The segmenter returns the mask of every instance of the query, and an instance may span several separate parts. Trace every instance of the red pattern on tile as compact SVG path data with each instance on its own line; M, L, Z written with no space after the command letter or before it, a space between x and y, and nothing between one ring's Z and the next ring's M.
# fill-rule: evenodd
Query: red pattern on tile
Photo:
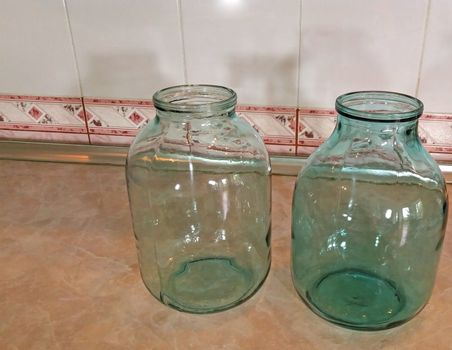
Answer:
M28 112L29 115L32 116L35 120L39 120L39 119L44 113L39 110L36 106L32 106L32 107Z
M88 121L89 122L92 118L93 120L93 115L88 111L84 111L82 108L77 114L77 115L80 119L84 121Z
M90 121L89 125L96 127L105 127L107 126L103 125L102 121L96 118L94 118ZM90 130L92 129L87 129Z
M145 117L144 117L136 111L135 111L129 115L128 119L130 119L134 124L139 125L144 119L145 121Z

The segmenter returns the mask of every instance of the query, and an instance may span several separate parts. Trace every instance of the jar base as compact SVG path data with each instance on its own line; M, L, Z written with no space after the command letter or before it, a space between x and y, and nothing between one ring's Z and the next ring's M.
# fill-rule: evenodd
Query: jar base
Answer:
M165 287L160 296L161 301L169 306L184 312L197 313L210 313L224 310L230 308L239 304L253 294L251 291L255 285L253 276L251 272L237 264L232 258L222 257L208 257L182 263L179 269L169 277Z
M372 273L358 269L344 269L337 271L331 272L321 277L306 294L307 301L319 315L339 325L354 329L373 330L391 328L405 321L394 321L395 317L405 306L404 297L394 282Z

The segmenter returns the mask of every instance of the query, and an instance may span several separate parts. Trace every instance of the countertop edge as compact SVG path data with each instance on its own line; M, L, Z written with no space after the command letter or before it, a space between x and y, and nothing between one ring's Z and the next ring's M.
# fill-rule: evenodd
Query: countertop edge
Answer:
M11 160L21 160L51 162L74 163L113 165L123 166L126 161L128 147L124 146L72 144L60 143L32 142L24 141L0 141L0 159ZM279 156L271 155L272 173L276 175L296 175L305 165L307 161L307 157L298 156ZM447 183L452 183L452 162L442 162L437 160L440 168L445 178Z

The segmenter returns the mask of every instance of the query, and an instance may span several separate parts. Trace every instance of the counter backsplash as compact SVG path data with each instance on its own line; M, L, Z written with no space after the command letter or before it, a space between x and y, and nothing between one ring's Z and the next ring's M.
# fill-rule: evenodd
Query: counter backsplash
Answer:
M117 145L128 146L141 127L154 117L155 111L151 100L110 99L94 98L68 98L41 96L0 95L0 140L19 140L101 145ZM334 128L336 112L331 109L316 109L285 107L239 105L237 109L239 116L245 119L260 133L271 155L307 156L326 139ZM425 113L420 120L419 133L424 145L437 160L452 161L452 114L433 114Z

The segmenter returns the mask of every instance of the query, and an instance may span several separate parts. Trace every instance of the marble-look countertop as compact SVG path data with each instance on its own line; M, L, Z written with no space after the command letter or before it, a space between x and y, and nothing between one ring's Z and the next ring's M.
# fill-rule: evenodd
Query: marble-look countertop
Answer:
M273 176L273 259L271 271L264 285L254 297L240 306L221 313L206 315L194 315L178 312L161 304L149 294L140 279L128 205L123 167L108 166L0 161L0 349L271 349L452 349L452 223L449 224L434 293L427 307L414 319L402 326L387 331L371 332L352 331L335 326L314 315L300 300L292 285L290 270L290 238L291 196L295 177Z

